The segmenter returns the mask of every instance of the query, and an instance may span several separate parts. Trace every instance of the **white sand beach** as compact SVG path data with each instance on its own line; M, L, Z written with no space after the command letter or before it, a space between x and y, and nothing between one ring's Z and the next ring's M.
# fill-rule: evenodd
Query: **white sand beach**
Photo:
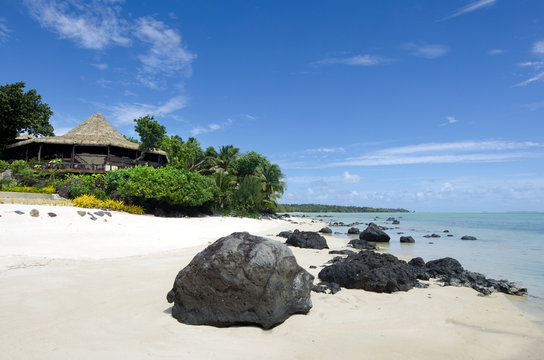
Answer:
M318 230L323 224L294 218L297 224L283 220L259 220L223 217L169 219L113 212L94 221L88 216L77 215L77 208L12 204L0 204L0 348L5 359L358 359L541 359L544 352L544 334L529 315L524 313L505 295L478 296L476 291L466 288L442 287L434 283L428 288L388 294L343 289L334 295L312 293L313 307L307 315L296 315L271 330L249 327L220 328L184 325L172 318L166 296L178 271L188 264L195 254L217 239L236 231L244 231L282 241L274 235L284 230ZM323 250L291 248L301 266L317 277L321 265L334 256ZM346 240L326 236L330 249L345 249ZM40 211L39 217L31 217L28 212L34 207ZM48 217L47 212L54 212L57 217Z

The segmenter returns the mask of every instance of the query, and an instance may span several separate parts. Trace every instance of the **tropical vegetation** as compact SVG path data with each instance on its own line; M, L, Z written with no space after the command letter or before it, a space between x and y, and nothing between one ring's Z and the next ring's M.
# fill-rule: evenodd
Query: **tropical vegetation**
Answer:
M332 205L310 204L277 204L277 212L308 212L306 213L317 212L322 213L327 212L354 213L379 212L408 212L410 211L405 209L399 208L378 208L368 207L346 206Z

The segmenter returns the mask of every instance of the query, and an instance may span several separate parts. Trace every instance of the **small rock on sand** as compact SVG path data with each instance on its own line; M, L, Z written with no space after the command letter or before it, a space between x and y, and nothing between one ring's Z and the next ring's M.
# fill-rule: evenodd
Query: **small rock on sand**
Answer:
M77 211L78 215L82 216L82 217L86 215L86 212L84 211Z
M56 213L50 212L48 214L49 217L55 217L58 215Z
M39 211L36 209L32 209L29 214L30 216L35 217L39 217Z

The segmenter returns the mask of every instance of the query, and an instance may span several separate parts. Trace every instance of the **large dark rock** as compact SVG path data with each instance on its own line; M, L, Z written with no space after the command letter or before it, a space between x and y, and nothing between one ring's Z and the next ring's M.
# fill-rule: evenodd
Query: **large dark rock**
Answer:
M348 245L353 247L354 248L362 250L376 250L377 246L376 245L365 240L358 239L354 239L350 241L349 240Z
M320 235L316 232L304 231L295 230L286 240L286 244L289 245L302 248L323 249L328 249L327 243L324 237Z
M466 236L462 236L461 239L462 240L477 240L477 238L473 236L465 235Z
M415 241L412 236L401 236L400 238L400 242L403 243L415 243Z
M343 287L354 289L361 289L381 293L391 293L397 291L406 291L419 284L413 268L403 261L389 254L383 254L367 251L362 251L354 255L351 255L344 259L322 269L319 274L319 279L324 282L329 283L336 283Z
M429 280L429 276L426 271L425 262L421 257L417 257L412 259L408 262L408 265L412 267L415 273L417 278L421 280Z
M381 230L379 226L374 223L371 222L368 226L364 231L360 233L359 238L362 240L374 242L389 242L390 238L385 232Z
M347 234L360 234L360 230L359 229L355 227L350 227L352 228L348 229Z
M459 274L463 273L464 269L460 263L455 259L448 257L430 261L426 263L426 270L430 277L437 277L441 275L448 275Z
M288 230L290 231L282 231L278 234L276 236L285 238L287 239L292 233L292 231Z
M320 233L328 234L332 234L332 230L328 227L325 227L319 230Z
M292 314L308 312L312 306L310 295L314 277L298 265L290 249L283 244L247 233L234 233L216 241L194 257L190 264L180 271L176 277L173 288L167 295L167 300L174 303L171 314L182 323L198 325L203 324L221 327L233 325L255 324L268 329L284 321Z

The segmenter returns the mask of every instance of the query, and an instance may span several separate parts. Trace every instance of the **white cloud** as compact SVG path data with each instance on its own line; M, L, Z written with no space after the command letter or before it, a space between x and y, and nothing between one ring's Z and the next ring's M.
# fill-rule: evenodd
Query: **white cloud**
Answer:
M495 55L499 55L504 53L504 50L500 49L492 49L488 51L488 55L494 56Z
M100 70L106 70L108 68L108 64L100 63L98 64L90 64L94 67Z
M181 35L161 22L150 17L138 18L136 22L135 36L141 41L150 45L149 52L138 57L142 63L144 72L154 74L160 72L168 73L181 72L185 75L189 76L191 72L191 62L196 59L196 55L187 50L182 44Z
M533 53L540 55L544 55L544 40L543 40L536 42L533 46Z
M526 80L515 85L516 86L525 86L534 82L540 81L540 80L544 79L544 72L541 72Z
M350 184L359 183L361 180L360 176L355 174L351 175L348 171L344 171L343 178L343 182L347 184Z
M102 1L98 0L90 2L62 2L54 0L25 0L25 4L28 8L31 15L44 27L53 30L63 38L72 39L79 47L99 50L114 45L128 46L130 42L129 38L125 35L127 27L126 22L119 17L120 9L109 1Z
M345 151L346 150L342 147L331 147L329 148L324 148L310 149L306 150L306 152L311 153L328 153L326 154L335 153L344 153Z
M206 126L202 127L196 127L191 130L191 135L196 136L203 133L207 133L217 131L225 127L232 125L232 119L228 119L228 120L224 122L219 124L215 123L212 123Z
M460 9L451 15L445 18L444 20L452 18L469 13L494 4L497 0L480 0L473 2Z
M186 106L186 98L183 96L177 96L170 99L165 103L161 105L155 105L140 103L122 103L115 105L110 108L113 117L117 123L125 125L128 124L132 124L134 119L145 115L162 116L167 116L174 112L183 108Z
M452 124L459 122L460 121L456 119L456 118L452 116L448 116L447 119L448 120L440 125L443 126L444 126Z
M8 39L10 35L8 34L12 31L7 27L5 18L1 17L0 18L0 44Z
M543 145L535 142L491 141L462 141L449 143L429 143L385 149L373 152L327 164L318 165L317 168L344 166L372 166L395 165L424 164L477 162L501 162L519 159L538 158L544 158Z
M435 59L442 56L446 54L450 51L450 48L444 45L437 44L425 45L419 45L412 43L408 43L403 46L403 48L409 51L411 55L424 58L431 59Z
M348 57L340 58L329 58L314 62L313 65L318 66L332 65L337 64L355 66L374 66L389 62L392 60L386 58L374 55L359 55L357 56Z

